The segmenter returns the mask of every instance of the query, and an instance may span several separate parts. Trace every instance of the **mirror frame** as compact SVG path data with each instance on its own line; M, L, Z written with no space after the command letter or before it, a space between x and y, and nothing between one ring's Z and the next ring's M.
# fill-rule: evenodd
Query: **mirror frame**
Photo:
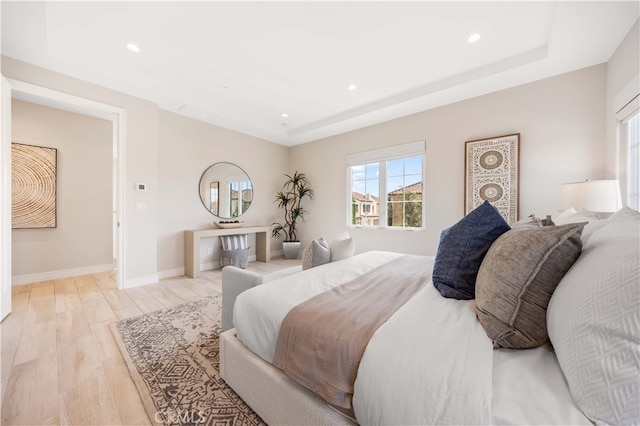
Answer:
M229 162L217 162L206 168L200 177L198 189L199 197L203 205L208 212L217 217L224 220L236 219L241 216L249 209L253 199L253 183L246 171L236 164ZM248 202L248 206L244 207L245 201L239 202L238 206L241 212L234 216L230 213L229 216L221 215L221 207L228 208L231 213L232 205L226 206L220 206L220 193L228 187L228 183L235 182L245 182L245 180L229 180L228 177L239 176L245 176L249 184L251 192L251 198ZM223 165L228 166L232 166L238 169L238 173L227 176L224 182L224 175L214 181L210 179L216 176L211 171L214 167ZM208 190L210 194L215 190L217 199L215 206L211 200L208 207L206 198L202 195ZM207 177L207 173L211 175L207 183L203 180ZM230 204L233 201L231 195L228 200ZM240 189L240 193L245 194L244 190Z

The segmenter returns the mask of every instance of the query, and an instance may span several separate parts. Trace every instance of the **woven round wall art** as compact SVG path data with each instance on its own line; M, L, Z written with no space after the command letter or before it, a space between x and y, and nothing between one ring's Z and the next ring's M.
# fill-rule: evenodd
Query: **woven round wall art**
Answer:
M16 229L33 228L56 228L56 187L57 149L12 143L12 228Z
M519 134L514 134L484 139L474 140L465 142L465 215L486 201L488 201L499 210L506 221L511 224L518 220L519 178Z

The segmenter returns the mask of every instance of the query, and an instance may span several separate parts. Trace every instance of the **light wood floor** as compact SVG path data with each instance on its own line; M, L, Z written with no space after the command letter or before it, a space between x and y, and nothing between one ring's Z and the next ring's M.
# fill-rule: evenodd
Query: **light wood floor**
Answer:
M123 358L113 338L109 325L115 321L221 293L221 269L203 272L200 278L177 277L163 280L159 283L126 290L117 290L114 273L95 274L23 285L13 287L12 312L0 325L2 394L1 417L2 425L35 424L110 425L128 424L145 425L150 424ZM267 273L299 264L299 260L276 258L269 263L251 262L247 268L260 273Z

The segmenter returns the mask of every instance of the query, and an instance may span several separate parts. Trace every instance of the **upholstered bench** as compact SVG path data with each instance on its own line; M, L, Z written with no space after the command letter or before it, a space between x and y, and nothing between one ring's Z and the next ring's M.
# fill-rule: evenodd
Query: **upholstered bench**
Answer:
M234 266L225 266L222 270L222 331L233 328L233 309L237 296L243 292L264 282L272 281L282 277L302 271L302 266L297 266L288 268L264 275Z

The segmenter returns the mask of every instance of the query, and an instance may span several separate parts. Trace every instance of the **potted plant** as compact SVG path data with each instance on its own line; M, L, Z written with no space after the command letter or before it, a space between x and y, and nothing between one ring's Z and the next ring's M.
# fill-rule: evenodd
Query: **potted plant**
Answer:
M276 222L273 223L272 236L279 239L284 234L283 247L285 258L290 259L297 258L300 247L300 242L297 236L297 225L298 221L304 222L304 216L307 211L301 206L302 200L306 197L313 199L313 190L310 188L308 180L305 174L297 171L292 175L285 174L286 180L283 185L283 190L277 193L274 202L277 203L278 207L284 210L284 222L280 223Z

